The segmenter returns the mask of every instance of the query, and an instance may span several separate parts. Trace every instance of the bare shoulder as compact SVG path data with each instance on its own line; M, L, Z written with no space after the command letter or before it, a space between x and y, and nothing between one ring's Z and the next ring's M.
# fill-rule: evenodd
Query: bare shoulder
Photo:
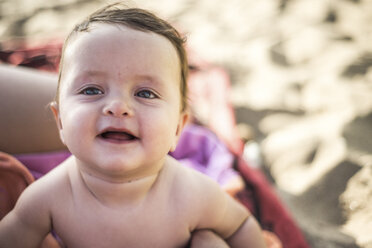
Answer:
M230 196L222 189L218 183L209 177L194 169L184 166L175 159L171 158L168 169L172 173L168 173L172 179L167 179L172 181L173 188L177 190L177 193L190 198L190 200L198 200L199 204L207 204L208 208L210 205L220 201L226 201L226 197L230 198Z
M178 191L173 193L181 194L184 197L190 197L190 200L198 200L198 198L202 198L213 193L213 195L217 193L219 195L222 191L218 184L214 181L205 175L195 170L188 167L184 166L176 160L172 158L169 158L166 168L166 173L169 181L171 182L173 190L177 190Z
M195 218L194 229L211 229L220 235L225 238L233 234L245 220L249 214L246 208L225 192L222 189L216 182L199 172L181 165L176 161L172 161L168 170L170 170L173 178L172 184L175 191L171 193L178 196L176 197L183 205L189 207L184 211L186 211Z
M56 199L65 191L68 183L68 175L65 162L63 163L30 185L25 190L21 195L19 200L17 203L16 208L21 208L25 207L39 209L39 210L51 207L51 204L54 204Z

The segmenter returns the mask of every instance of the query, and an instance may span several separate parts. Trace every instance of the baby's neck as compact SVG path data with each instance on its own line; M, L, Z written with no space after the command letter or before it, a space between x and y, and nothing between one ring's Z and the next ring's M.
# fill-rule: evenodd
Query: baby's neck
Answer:
M141 176L142 177L127 179L129 178L114 178L100 177L79 168L79 166L74 166L80 179L83 187L101 204L108 207L113 208L121 208L124 206L131 206L140 204L145 198L149 192L155 184L159 176L160 170L153 173Z

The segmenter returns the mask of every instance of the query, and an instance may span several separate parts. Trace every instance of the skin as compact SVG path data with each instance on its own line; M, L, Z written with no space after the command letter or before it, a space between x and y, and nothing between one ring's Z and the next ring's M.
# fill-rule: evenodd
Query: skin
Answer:
M14 209L0 223L0 247L37 247L52 228L68 247L154 247L186 247L194 230L211 230L227 241L231 247L264 247L261 231L257 223L244 207L228 195L213 181L200 173L179 165L177 161L167 155L175 146L188 117L186 113L181 112L179 86L179 64L176 51L168 40L158 35L134 30L126 27L96 24L90 32L77 35L72 40L65 52L64 70L60 90L60 102L52 105L61 138L73 155L55 169L28 187L21 196Z
M28 69L24 67L16 67L0 63L0 117L0 148L1 151L13 154L22 153L32 153L44 151L45 152L65 149L58 136L58 132L52 114L48 109L48 105L54 97L56 89L57 75L32 69Z
M190 247L193 248L193 247L198 248L229 248L229 245L221 238L213 232L206 230L199 230L194 232L190 243Z

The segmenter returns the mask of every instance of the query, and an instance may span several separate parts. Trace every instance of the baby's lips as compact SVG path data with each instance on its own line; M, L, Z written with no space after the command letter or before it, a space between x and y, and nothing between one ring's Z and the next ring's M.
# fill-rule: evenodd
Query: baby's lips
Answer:
M127 141L131 140L136 139L136 137L126 132L114 131L105 131L107 132L103 132L100 136L105 139L108 139L122 141Z

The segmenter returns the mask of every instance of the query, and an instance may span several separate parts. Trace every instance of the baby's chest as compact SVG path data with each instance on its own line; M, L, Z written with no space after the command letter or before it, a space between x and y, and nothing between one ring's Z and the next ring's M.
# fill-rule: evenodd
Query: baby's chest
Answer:
M121 210L111 210L102 208L76 207L71 207L69 211L62 211L55 215L53 221L55 230L62 240L69 248L78 247L108 247L112 248L119 247L173 247L184 247L187 243L190 236L190 226L188 221L184 214L173 209L169 206L165 205L163 207L159 206L145 206L145 208Z

